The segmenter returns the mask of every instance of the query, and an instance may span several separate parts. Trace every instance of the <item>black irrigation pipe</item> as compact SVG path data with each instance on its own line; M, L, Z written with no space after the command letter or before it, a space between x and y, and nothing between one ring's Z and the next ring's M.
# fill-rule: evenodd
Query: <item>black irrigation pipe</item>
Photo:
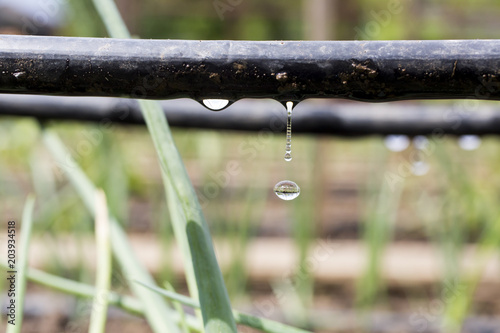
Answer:
M293 132L345 136L386 135L390 134L423 135L441 134L460 135L468 134L481 135L500 135L500 108L490 103L486 104L473 101L458 102L450 105L426 105L403 102L377 104L329 102L325 101L307 101L299 104L294 111ZM59 120L72 120L97 122L106 127L111 122L125 124L144 124L137 101L129 99L82 97L64 97L0 94L0 115L35 117L42 121ZM237 102L222 112L210 112L193 100L160 101L171 126L189 128L250 131L267 131L278 133L284 131L286 122L285 108L277 102L269 100L246 100Z
M81 96L103 96L169 99L186 97L194 99L217 98L233 101L245 98L271 98L282 102L302 100L308 98L343 98L370 102L415 99L445 99L468 98L500 100L500 40L383 41L197 41L175 40L130 40L2 35L0 39L0 93L18 93Z

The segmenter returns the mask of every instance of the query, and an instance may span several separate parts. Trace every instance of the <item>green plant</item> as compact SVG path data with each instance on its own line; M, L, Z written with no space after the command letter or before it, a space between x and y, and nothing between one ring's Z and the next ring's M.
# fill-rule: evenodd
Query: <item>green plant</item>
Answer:
M59 139L57 135L49 130L44 130L42 137L43 141L50 152L51 152L59 166L75 188L91 215L95 217L94 195L96 191L95 187L72 159L70 154ZM129 279L140 279L149 283L154 284L154 280L137 259L128 241L127 236L120 225L113 216L110 216L111 242L113 252L123 271ZM155 332L176 332L179 330L173 324L171 317L174 311L168 307L166 303L154 293L148 292L138 289L134 283L131 287L133 291L144 304L146 318Z
M29 247L32 230L34 202L35 203L34 196L29 196L24 207L19 242L20 245L19 250L19 254L17 258L16 295L15 293L16 308L19 309L16 314L16 319L15 324L7 324L7 333L17 333L21 332L22 322L23 324L25 293L26 295L26 278L28 265Z
M155 101L138 100L158 155L166 191L172 198L168 200L170 212L174 212L172 216L172 220L177 240L180 244L187 266L192 265L186 268L190 290L194 295L198 292L206 332L236 332L236 326L231 310L228 294L215 255L210 234L199 203L180 156L175 145L165 116L162 109ZM95 6L111 37L116 38L127 38L131 37L113 1L109 0L94 0ZM194 285L193 280L196 280L196 289Z
M94 298L90 323L89 333L100 333L105 332L108 306L109 290L111 286L111 277L112 269L110 235L110 228L105 193L101 190L96 193L95 198L96 212L95 225L97 262L96 285L97 294Z

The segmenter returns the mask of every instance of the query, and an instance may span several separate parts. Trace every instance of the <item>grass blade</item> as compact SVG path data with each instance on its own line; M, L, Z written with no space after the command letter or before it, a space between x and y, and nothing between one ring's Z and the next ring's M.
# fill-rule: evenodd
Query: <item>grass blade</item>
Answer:
M191 298L177 293L154 286L151 286L147 284L137 280L133 281L142 286L158 293L164 296L169 299L169 300L174 301L192 308L200 308L200 304L198 302Z
M26 272L27 279L33 282L57 291L83 298L93 298L97 295L96 288L93 286L54 275L32 268L28 268ZM118 294L114 292L110 292L108 295L108 304L121 309L133 315L140 316L144 316L144 308L142 303L137 299L130 296ZM197 319L189 314L185 316L187 326L194 331L201 332L202 328ZM177 313L174 313L172 317L175 322L180 322L181 318ZM0 267L7 269L7 265L0 262Z
M57 135L49 130L43 130L43 139L44 143L56 161L57 164L75 188L92 216L95 216L94 195L96 188L74 161L66 148ZM129 280L139 279L154 285L155 283L152 277L137 259L124 231L114 217L110 216L111 242L113 252L125 274ZM154 332L160 333L169 332L179 333L178 327L173 324L172 316L173 310L169 308L163 299L156 294L151 292L144 292L143 288L138 288L133 282L130 286L135 295L143 302L145 315Z
M174 227L183 231L176 233L177 240L181 244L186 259L190 256L192 260L186 263L191 263L193 267L186 269L186 273L194 272L199 296L204 324L207 332L236 332L236 326L233 318L229 299L222 275L216 259L211 237L195 192L184 165L175 145L165 116L162 109L156 101L139 100L139 104L159 158L164 180L168 180L167 187L171 185L184 212L184 220ZM130 38L130 34L113 0L93 0L99 14L108 29L108 32L112 38ZM182 246L182 244L189 244L189 253L186 246Z
M101 333L105 331L106 321L107 317L108 301L111 281L112 265L110 238L110 229L108 215L108 211L104 191L100 190L96 192L96 208L95 225L97 262L96 279L96 294L94 298L89 329L89 333Z
M185 320L186 316L185 315L184 309L182 308L182 304L179 302L175 301L174 300L173 305L175 309L179 315L180 319L180 326L183 332L185 333L189 333L189 328ZM164 282L164 288L169 291L175 293L175 289L174 288L170 283L166 282L165 284Z
M232 310L235 321L239 324L254 328L269 333L311 333L308 331L290 326L274 321L242 313L236 310ZM200 308L200 304L193 299L158 287L146 284L137 280L135 282L164 296L169 299L193 308Z
M489 222L477 244L475 258L474 267L467 271L463 271L457 282L458 290L455 297L452 302L447 302L444 314L444 323L446 328L451 332L459 332L471 307L474 298L474 294L481 280L483 274L486 269L488 262L492 260L498 252L500 244L500 218L492 218Z
M101 19L105 26L108 33L112 38L128 39L132 38L124 22L114 1L104 0L93 0L94 5Z
M164 175L164 179L168 179L179 199L185 218L185 225L180 226L183 230L180 241L189 244L193 267L199 292L199 298L206 332L236 332L236 327L233 317L228 295L226 290L221 272L216 259L211 237L195 192L190 181L183 163L173 141L166 119L162 110L156 102L139 100L149 130L158 154L162 171Z
M28 268L26 276L28 280L55 290L68 294L84 298L93 298L96 294L96 288L90 285L53 275L34 268ZM140 316L144 314L142 303L138 300L130 296L122 295L112 292L108 293L108 304L119 307L131 314ZM7 267L4 263L0 263L0 267L7 268Z
M357 282L356 291L356 302L359 309L365 312L374 304L384 288L380 270L381 268L381 258L386 247L392 238L393 232L393 226L396 220L401 197L404 187L404 178L400 177L398 181L394 182L390 181L388 177L389 173L385 173L380 184L374 182L368 185L369 201L367 210L369 215L364 218L363 227L363 241L366 245L367 249L367 262L365 270ZM387 162L385 154L380 154L379 161L380 168L384 168ZM378 145L379 152L382 147Z
M181 205L173 188L169 182L163 177L167 199L167 203L176 240L181 251L185 263L185 272L186 280L191 297L197 299L199 298L199 294L193 265L189 264L192 260L191 252L188 240L185 236L186 220Z
M20 245L19 250L19 254L17 258L16 294L15 296L16 304L16 312L15 325L8 323L6 333L19 333L21 330L23 319L24 301L26 289L26 272L28 264L29 250L29 245L31 237L32 225L32 217L35 201L34 196L30 195L28 197L24 207L21 226L19 243Z

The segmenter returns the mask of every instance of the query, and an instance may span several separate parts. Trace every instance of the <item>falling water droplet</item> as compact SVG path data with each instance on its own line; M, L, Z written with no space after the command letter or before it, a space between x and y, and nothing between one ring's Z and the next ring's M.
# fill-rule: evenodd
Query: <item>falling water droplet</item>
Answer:
M409 147L410 141L409 137L405 135L387 135L384 141L386 148L394 152L400 152Z
M427 174L430 169L430 166L425 159L423 152L423 148L424 149L427 147L428 141L425 137L421 137L426 140L424 141L426 142L421 142L421 145L417 144L414 143L415 148L414 152L409 156L413 155L411 169L412 174L416 176L422 176L426 174Z
M294 182L289 180L285 180L277 183L274 188L274 191L279 198L283 200L292 200L298 197L300 193L300 189L298 185Z
M204 106L213 111L218 111L224 109L229 104L229 100L223 99L204 99L202 102Z
M292 117L292 111L294 104L294 103L290 101L286 103L287 115L287 123L286 140L285 155L284 157L285 161L290 161L292 160L291 151L291 141L292 133L291 135Z
M482 141L480 137L476 135L464 135L459 137L458 142L459 145L461 149L469 151L475 150L479 148L481 144Z
M298 197L300 193L300 189L298 185L294 182L289 180L285 180L277 183L274 188L274 191L279 198L283 200L292 200ZM287 103L286 101L287 119L286 142L284 159L288 162L292 160L291 151L291 135L292 115L292 111L294 106L294 102L288 101Z

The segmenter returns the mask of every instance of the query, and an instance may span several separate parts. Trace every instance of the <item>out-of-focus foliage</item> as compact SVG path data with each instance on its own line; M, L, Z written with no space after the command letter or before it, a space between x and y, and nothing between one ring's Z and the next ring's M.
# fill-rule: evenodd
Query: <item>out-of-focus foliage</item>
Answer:
M306 14L318 1L281 0L277 1L253 0L217 0L209 1L193 0L189 1L175 0L122 0L117 2L122 13L132 33L143 38L200 39L239 39L250 40L303 39L307 38L304 32L309 25L314 24L314 19ZM355 39L445 39L500 38L500 2L492 0L445 0L441 1L429 0L359 0L355 1L323 0L328 3L327 10L322 13L329 24L326 34L330 39L350 40ZM70 19L60 33L80 36L105 35L103 27L98 21L89 0L70 0Z

